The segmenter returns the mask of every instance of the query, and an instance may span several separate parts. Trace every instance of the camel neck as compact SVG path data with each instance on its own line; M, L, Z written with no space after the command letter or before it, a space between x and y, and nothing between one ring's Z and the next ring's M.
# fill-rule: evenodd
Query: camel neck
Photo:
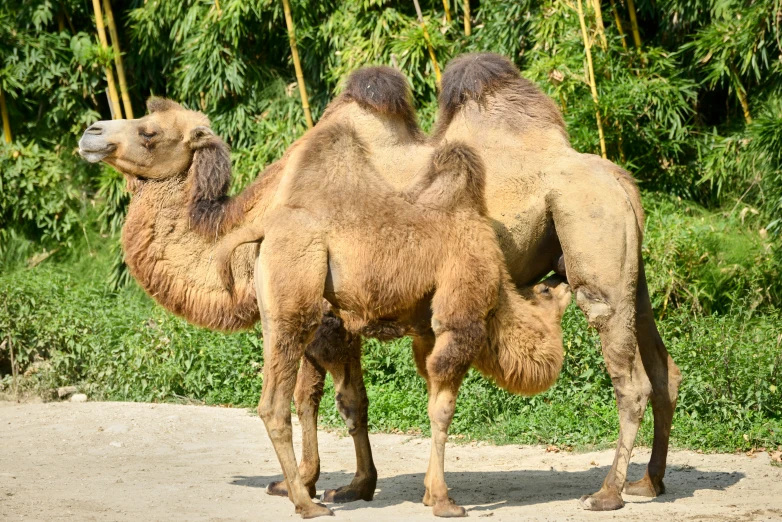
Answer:
M146 182L132 197L122 235L122 243L126 261L134 278L156 301L170 311L198 325L221 330L236 330L250 327L258 320L252 277L256 245L247 245L237 250L234 259L234 272L236 280L235 299L224 289L213 261L213 256L218 238L205 238L195 232L189 224L189 184L183 175L165 180Z

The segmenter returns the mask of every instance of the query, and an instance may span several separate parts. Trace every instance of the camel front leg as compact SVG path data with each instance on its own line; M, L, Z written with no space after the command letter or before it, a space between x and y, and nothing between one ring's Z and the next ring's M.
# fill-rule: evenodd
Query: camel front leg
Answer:
M425 487L424 504L433 508L433 515L440 517L463 517L467 515L466 510L454 502L448 495L448 488L444 477L445 447L448 436L448 430L453 418L459 389L474 355L481 348L481 342L485 337L485 328L477 323L474 328L444 331L437 336L433 350L426 360L426 373L429 392L428 412L430 419L432 434L432 445L429 464L425 479ZM426 345L417 347L423 353Z
M299 473L293 448L290 406L296 381L297 367L303 348L303 344L288 336L272 334L264 336L264 382L262 395L258 409L259 414L265 425L281 466L290 498L303 518L311 518L334 514L324 506L313 503L308 490L305 486ZM265 324L264 331L273 330L274 326L267 328Z
M299 467L299 473L311 499L316 496L316 484L320 474L320 463L318 447L317 428L318 409L322 398L325 379L325 369L309 355L305 353L299 371L294 396L297 413L302 430L302 455ZM285 480L272 482L265 488L269 495L288 497L288 488Z

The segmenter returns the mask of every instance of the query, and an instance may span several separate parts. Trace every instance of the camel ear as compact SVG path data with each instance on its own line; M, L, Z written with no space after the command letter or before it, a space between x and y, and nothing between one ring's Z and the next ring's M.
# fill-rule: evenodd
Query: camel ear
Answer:
M189 174L192 179L190 210L190 218L191 226L202 235L211 236L218 233L223 221L224 213L224 204L231 179L231 168L230 149L227 144L218 137L207 127L197 127L189 134L198 146L194 148L193 159Z
M194 150L207 146L212 138L216 138L215 133L209 127L203 126L197 126L190 131L190 135L188 141L192 150Z

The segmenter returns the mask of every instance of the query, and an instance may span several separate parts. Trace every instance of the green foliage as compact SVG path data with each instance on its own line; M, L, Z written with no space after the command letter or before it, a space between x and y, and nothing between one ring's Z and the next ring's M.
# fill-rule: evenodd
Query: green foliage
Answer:
M645 199L647 214L643 253L647 268L646 272L654 307L660 317L677 308L687 309L694 313L736 313L745 308L771 307L782 301L782 253L778 245L771 241L757 216L752 214L749 207L738 208L726 215L709 211L697 205L674 198L657 195Z
M27 146L14 143L0 145L0 238L0 267L11 265L23 255L28 255L36 248L52 248L59 244L72 245L73 234L80 233L88 201L80 188L89 184L88 177L95 169L85 169L77 157L58 146L54 151L34 143Z

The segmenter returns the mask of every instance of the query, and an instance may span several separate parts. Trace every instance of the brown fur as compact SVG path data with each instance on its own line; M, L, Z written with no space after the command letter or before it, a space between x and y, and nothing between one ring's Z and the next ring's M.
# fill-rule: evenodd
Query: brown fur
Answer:
M343 93L328 106L323 116L323 120L329 119L340 107L354 103L371 114L400 119L411 135L420 140L426 139L418 126L416 114L411 101L411 92L406 78L401 72L386 66L364 67L353 72L348 78Z

